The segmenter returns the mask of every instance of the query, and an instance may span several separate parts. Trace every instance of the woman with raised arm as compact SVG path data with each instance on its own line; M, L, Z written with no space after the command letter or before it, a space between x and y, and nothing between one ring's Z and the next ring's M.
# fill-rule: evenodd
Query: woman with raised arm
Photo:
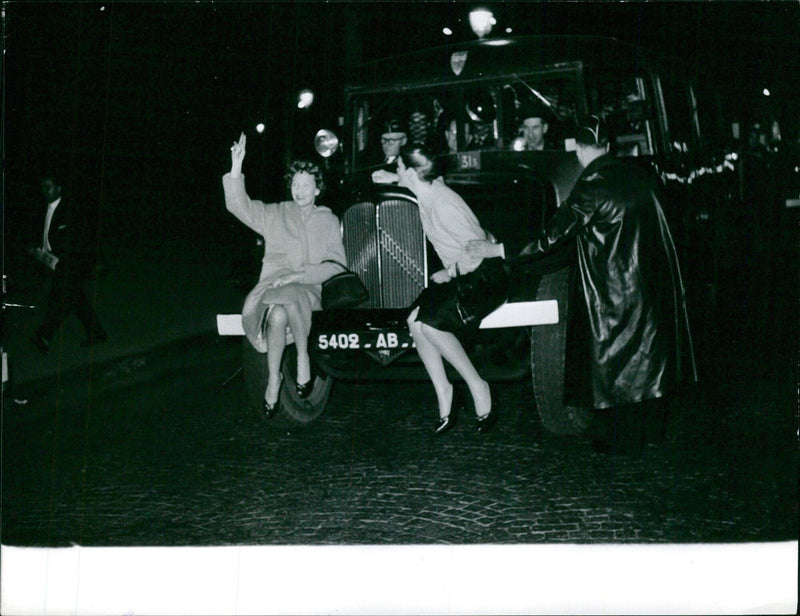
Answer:
M484 304L493 302L495 307L503 303L507 286L507 276L502 257L502 244L493 245L497 250L485 249L486 258L472 256L466 251L467 242L488 239L475 215L461 197L446 185L438 175L432 154L424 148L415 147L403 151L398 167L399 183L416 194L424 233L433 246L444 268L431 275L431 283L413 303L408 324L419 355L433 383L438 402L439 418L435 431L440 435L455 426L459 407L455 389L447 378L443 358L453 366L468 386L474 404L478 432L486 432L496 424L498 416L489 385L478 373L457 336L471 327L477 328L481 319L465 320L463 312L459 312L459 294L456 277L480 270L480 288L476 289Z
M265 250L259 281L245 299L242 311L242 322L246 336L255 349L262 353L268 352L268 382L264 395L264 415L272 419L279 409L279 395L283 379L280 369L283 352L287 343L287 330L291 332L297 351L297 395L303 399L311 393L312 385L308 343L312 311L321 309L321 283L342 270L338 264L324 261L331 260L347 266L338 219L329 208L316 205L315 200L324 188L323 176L318 166L308 161L294 161L289 166L286 178L292 200L274 203L264 203L250 198L246 192L242 166L245 155L246 137L243 132L231 148L231 171L222 177L226 208L248 227L263 236Z

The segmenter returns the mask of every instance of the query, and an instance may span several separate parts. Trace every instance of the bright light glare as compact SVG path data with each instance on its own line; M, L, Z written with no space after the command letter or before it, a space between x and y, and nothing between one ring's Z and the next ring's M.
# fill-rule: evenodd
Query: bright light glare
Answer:
M469 20L470 26L474 33L480 38L488 35L496 21L493 14L490 10L481 7L473 10L469 13Z
M259 133L263 133L265 129L265 125L263 123L259 123L256 127L256 131Z
M299 93L297 106L301 109L305 108L309 108L313 103L314 99L314 95L312 91L307 89L304 89Z
M764 88L762 92L764 96L770 96L770 91L768 88Z
M449 27L445 27L442 29L442 33L447 36L451 36L453 33L453 32Z

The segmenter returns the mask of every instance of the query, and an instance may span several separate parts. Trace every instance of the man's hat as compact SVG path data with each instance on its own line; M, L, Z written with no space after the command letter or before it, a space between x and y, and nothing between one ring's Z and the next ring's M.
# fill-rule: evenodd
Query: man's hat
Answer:
M385 121L382 127L382 134L395 134L399 133L406 134L406 130L404 125L400 121L396 119L392 119Z
M528 118L541 118L543 122L548 123L556 119L556 115L550 106L549 108L544 102L537 99L529 100L531 99L522 102L517 112L517 116L520 122L521 122Z
M608 144L608 131L605 123L599 115L580 116L577 121L577 126L576 141L582 145L598 146L603 147Z

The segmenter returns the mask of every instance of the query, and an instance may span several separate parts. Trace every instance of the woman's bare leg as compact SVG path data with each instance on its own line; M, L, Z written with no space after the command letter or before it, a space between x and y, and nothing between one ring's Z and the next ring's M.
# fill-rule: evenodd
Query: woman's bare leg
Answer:
M285 308L288 319L289 326L292 332L297 353L297 382L303 384L308 382L311 378L310 365L310 360L308 352L308 337L309 333L305 322L297 306L293 305L286 305Z
M448 383L441 358L446 359L456 370L467 384L474 401L477 416L483 416L489 413L491 409L491 393L489 385L478 373L457 337L451 333L436 329L426 324L411 320L416 318L416 310L409 318L409 326L417 346L418 352L434 384L438 397L437 379Z
M280 370L283 353L286 345L286 328L288 321L287 313L283 306L275 305L269 315L266 332L268 349L268 355L267 359L269 375L267 387L265 393L265 401L271 405L277 402L281 383Z
M472 395L477 416L482 417L491 411L491 392L488 382L481 378L457 337L452 333L436 329L423 323L422 330L425 337L438 349L441 354L456 370L467 384Z
M417 307L409 317L407 322L418 353L434 386L438 404L440 417L444 418L450 413L453 397L453 388L447 377L441 354L439 351L425 335L422 330L422 323L415 320L419 309Z

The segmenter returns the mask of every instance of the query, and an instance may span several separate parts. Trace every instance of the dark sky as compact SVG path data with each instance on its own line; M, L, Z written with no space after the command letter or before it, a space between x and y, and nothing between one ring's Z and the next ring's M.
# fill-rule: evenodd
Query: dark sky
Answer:
M198 176L216 179L226 163L226 147L241 129L262 120L268 123L262 150L267 168L279 164L295 119L288 102L298 88L341 84L347 61L366 60L436 44L474 38L467 26L467 14L473 3L209 2L84 2L80 3L8 2L5 6L4 118L6 187L27 181L41 159L59 157L90 176L111 173L115 165L128 171L110 176L120 192L163 183L163 174L170 173L173 182L196 185ZM730 102L744 114L763 107L761 88L771 87L775 111L797 124L796 100L800 70L800 5L796 2L512 2L488 3L497 17L496 34L511 26L516 34L543 33L597 34L617 36L663 52L709 63L730 93ZM322 98L315 112L334 116L339 101L329 96ZM456 32L447 40L440 31L446 24Z

